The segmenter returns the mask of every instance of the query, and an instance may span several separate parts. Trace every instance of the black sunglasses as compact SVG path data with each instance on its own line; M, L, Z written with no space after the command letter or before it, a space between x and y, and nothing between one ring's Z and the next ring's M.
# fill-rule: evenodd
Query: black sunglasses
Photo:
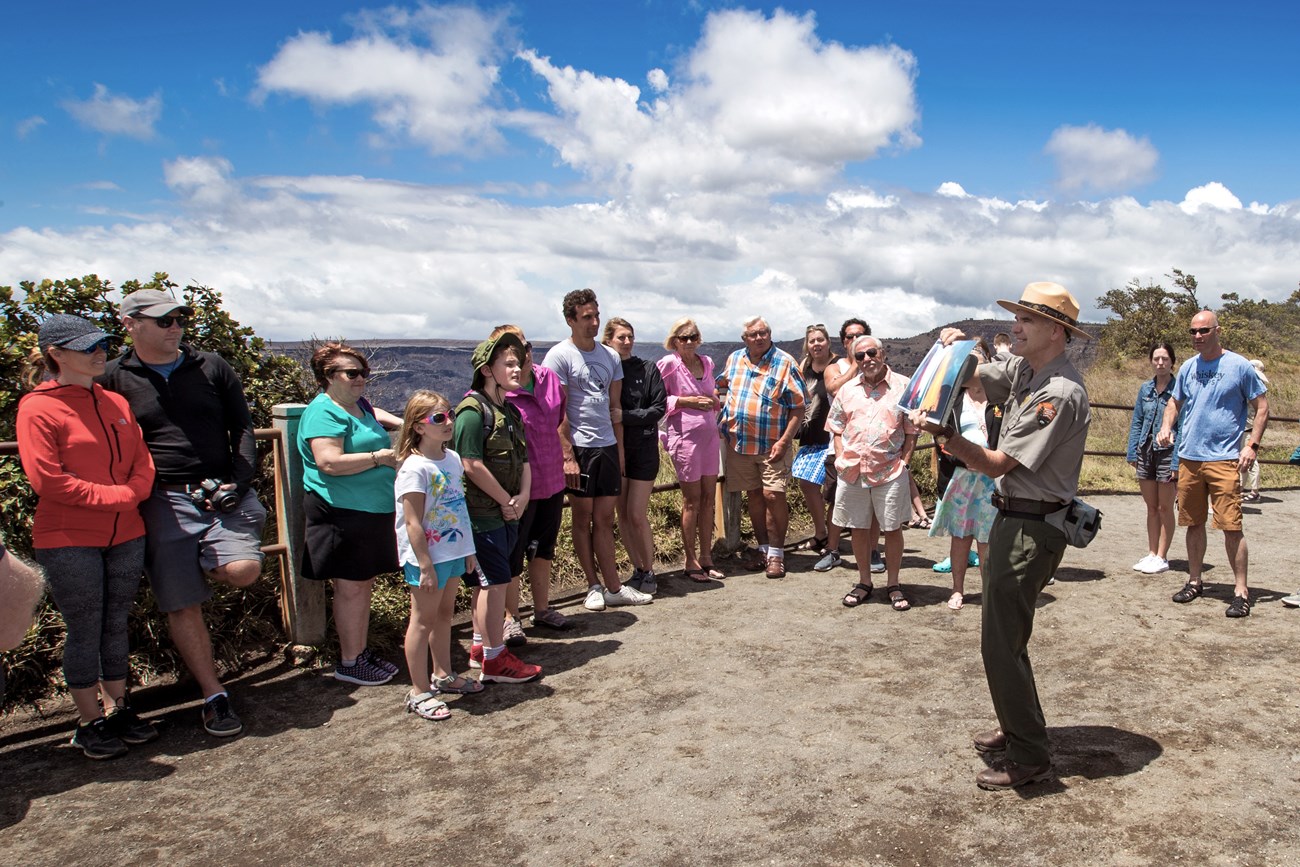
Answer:
M1197 328L1195 327L1189 328L1189 333L1191 336L1206 335L1214 330L1214 326Z
M856 361L864 361L867 357L874 358L880 353L880 350L876 348L870 348L865 350L853 353Z
M443 424L449 421L454 421L456 414L454 410L450 409L444 412L435 412L425 417L422 421L427 424Z
M178 314L170 314L160 317L151 317L143 316L138 318L150 320L156 323L158 327L165 329L169 328L174 324L178 324L182 329L188 326L189 322L188 317Z
M698 342L702 336L697 331L696 333L675 335L676 340L684 342Z
M349 380L355 380L359 378L369 378L369 372L364 370L356 369L338 369L331 372L334 374L342 375Z
M74 350L67 347L57 347L66 351L72 351L87 355L91 355L97 352L102 351L107 352L109 348L109 340L105 338L98 341L90 347L84 349Z

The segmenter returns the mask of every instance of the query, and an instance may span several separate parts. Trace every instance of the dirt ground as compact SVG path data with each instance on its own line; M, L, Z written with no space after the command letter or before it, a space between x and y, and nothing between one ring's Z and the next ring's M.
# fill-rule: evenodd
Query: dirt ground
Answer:
M1102 533L1088 550L1069 550L1057 583L1042 594L1031 651L1053 742L1055 778L1014 792L984 793L973 782L983 765L969 738L993 723L979 656L979 578L971 574L966 608L947 610L948 582L929 567L946 554L946 541L907 530L903 577L915 609L896 614L877 592L866 606L848 610L838 600L854 579L849 568L814 574L812 554L790 553L791 574L777 582L727 564L728 580L701 587L669 572L654 605L590 614L573 598L562 609L580 624L572 632L532 638L520 655L545 667L544 680L453 699L453 719L434 724L400 712L407 684L355 688L275 660L229 681L247 733L229 742L205 736L188 687L142 690L135 703L165 727L164 738L117 761L91 764L67 745L72 715L6 718L0 731L0 860L9 865L104 863L345 864L1115 864L1300 864L1300 670L1296 669L1300 613L1276 601L1300 585L1293 561L1300 493L1286 490L1247 508L1254 611L1243 621L1224 618L1232 584L1218 532L1210 532L1206 598L1182 606L1168 601L1185 576L1181 532L1174 546L1174 572L1148 578L1129 569L1145 553L1142 504L1138 496L1091 496L1106 514ZM455 659L464 668L468 632L461 630Z

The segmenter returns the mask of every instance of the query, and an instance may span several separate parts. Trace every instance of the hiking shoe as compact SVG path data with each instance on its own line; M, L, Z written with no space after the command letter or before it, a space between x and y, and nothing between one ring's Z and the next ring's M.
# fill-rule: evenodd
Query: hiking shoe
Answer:
M646 571L642 573L642 579L638 589L643 593L652 597L657 593L657 579L653 571Z
M512 647L523 646L527 643L527 639L522 627L517 619L512 618L506 621L504 631L505 645Z
M884 561L879 552L880 551L873 550L871 555L870 570L871 573L882 573L886 571L886 566Z
M229 737L237 735L242 731L242 723L231 707L228 696L223 694L214 697L204 703L202 710L202 718L205 731L214 736L221 737Z
M842 565L842 558L839 552L835 550L828 550L824 554L813 566L813 570L817 572L826 572L837 566Z
M946 574L951 573L951 558L947 556L944 560L936 563L932 567L932 571L937 573Z
M382 658L377 655L367 646L358 656L358 660L364 660L392 675L396 675L399 671L399 666Z
M536 665L523 662L508 650L504 650L494 659L484 659L480 680L504 683L522 683L534 680L541 676L542 668Z
M554 609L549 608L541 612L534 612L532 619L534 626L541 626L562 631L572 628L572 623L564 616L559 612Z
M128 747L109 727L106 719L102 717L89 723L78 725L70 742L74 746L79 747L88 758L98 760L117 758L128 753Z
M606 606L605 593L604 589L600 584L590 586L584 601L584 608L593 611L600 611L604 610Z
M472 669L481 669L484 658L483 644L472 644L469 653L469 667Z
M1300 607L1300 590L1297 590L1295 594L1285 597L1280 600L1286 607Z
M337 665L333 675L335 679L342 681L364 686L377 686L388 682L394 675L368 660L359 657L352 666Z
M603 591L603 599L606 606L642 605L651 603L654 597L642 592L624 584L618 592Z
M158 738L160 734L156 727L143 719L126 704L121 704L105 718L107 723L108 730L115 736L126 744L139 745L150 742Z

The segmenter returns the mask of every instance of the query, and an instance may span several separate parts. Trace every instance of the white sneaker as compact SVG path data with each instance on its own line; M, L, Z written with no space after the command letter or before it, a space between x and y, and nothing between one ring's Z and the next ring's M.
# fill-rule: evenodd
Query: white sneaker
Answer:
M606 607L606 602L604 590L602 586L598 584L590 587L584 601L584 606L587 610L596 611L603 611Z
M1135 563L1132 568L1134 571L1143 572L1147 572L1147 567L1151 565L1153 560L1157 559L1153 554L1148 554Z
M1168 561L1157 556L1152 555L1148 559L1146 565L1140 571L1146 574L1156 574L1168 571L1170 567Z
M653 597L630 586L625 584L616 592L604 591L603 598L605 605L612 606L637 605L649 604L653 601Z
M1300 589L1295 594L1282 598L1281 601L1285 606L1292 607L1300 607Z

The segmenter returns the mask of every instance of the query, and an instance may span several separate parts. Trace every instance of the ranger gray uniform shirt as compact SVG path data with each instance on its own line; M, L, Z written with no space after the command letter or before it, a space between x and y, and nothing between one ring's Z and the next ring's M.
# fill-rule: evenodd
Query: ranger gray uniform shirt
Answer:
M1016 356L979 365L978 371L990 402L1006 406L997 448L1020 464L997 480L997 487L1003 496L1066 503L1075 498L1090 420L1090 405L1083 379L1063 353L1044 365L1042 371L1033 371L1023 358Z

